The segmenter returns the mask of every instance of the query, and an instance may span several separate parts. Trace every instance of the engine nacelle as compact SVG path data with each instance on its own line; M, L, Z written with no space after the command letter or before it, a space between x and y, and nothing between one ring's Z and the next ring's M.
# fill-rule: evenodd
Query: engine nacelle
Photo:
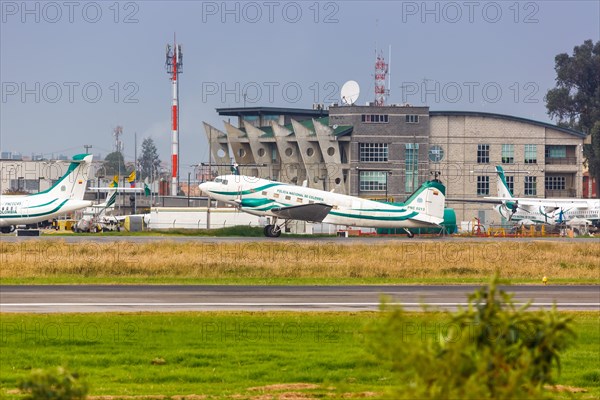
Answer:
M7 234L13 232L15 230L15 226L13 225L9 226L1 227L0 229L0 233L5 234Z

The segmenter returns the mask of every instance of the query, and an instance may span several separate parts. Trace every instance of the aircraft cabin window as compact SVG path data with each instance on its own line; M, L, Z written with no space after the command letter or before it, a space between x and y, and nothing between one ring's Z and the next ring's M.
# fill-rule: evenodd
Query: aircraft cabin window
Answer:
M220 182L224 185L227 185L228 184L228 180L222 180L222 182Z
M314 201L313 200L309 200L309 204L314 204Z
M262 191L262 195L266 196L267 195L267 191Z
M285 196L285 200L291 200L291 196L287 195L289 196Z
M279 198L279 194L277 193L276 193L272 196L275 198Z
M297 200L295 200L299 203L302 203L303 201L303 199L301 198L297 198Z

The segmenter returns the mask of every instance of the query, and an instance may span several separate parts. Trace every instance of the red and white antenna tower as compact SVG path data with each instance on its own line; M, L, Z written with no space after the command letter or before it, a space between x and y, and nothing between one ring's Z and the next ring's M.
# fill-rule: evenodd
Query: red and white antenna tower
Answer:
M375 70L375 106L385 106L385 99L388 92L386 88L386 79L388 72L388 65L385 61L384 56L380 53L376 55Z
M173 47L167 43L166 54L166 62L165 64L167 72L170 76L172 84L172 153L171 159L172 163L171 194L177 196L179 183L179 109L178 105L179 83L178 75L183 72L183 56L181 46L177 44L175 37Z

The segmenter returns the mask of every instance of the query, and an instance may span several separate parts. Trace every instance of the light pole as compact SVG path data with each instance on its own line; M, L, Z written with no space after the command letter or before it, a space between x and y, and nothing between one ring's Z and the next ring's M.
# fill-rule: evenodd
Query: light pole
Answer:
M191 177L191 172L188 172L187 196L187 202L188 208L190 205L190 197L191 181L190 183Z
M385 202L388 202L388 177L392 175L392 171L388 171L390 170L386 171L385 172L385 185L386 189L385 198Z

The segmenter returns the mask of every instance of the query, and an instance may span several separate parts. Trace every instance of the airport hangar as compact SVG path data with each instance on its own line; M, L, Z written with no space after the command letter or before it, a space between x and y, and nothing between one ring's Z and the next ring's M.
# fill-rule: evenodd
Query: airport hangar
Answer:
M432 111L426 106L395 105L383 106L333 105L328 108L315 104L312 109L264 107L220 108L215 111L226 119L223 130L203 122L212 155L213 170L220 174L230 173L230 164L239 163L241 173L301 185L305 180L310 187L367 198L403 201L423 182L440 173L440 178L447 188L447 197L475 199L496 194L495 166L500 165L505 169L508 183L516 197L582 197L583 133L546 123L508 115L479 112L455 111ZM489 204L452 203L458 221L468 221L477 216L484 224L504 223Z

